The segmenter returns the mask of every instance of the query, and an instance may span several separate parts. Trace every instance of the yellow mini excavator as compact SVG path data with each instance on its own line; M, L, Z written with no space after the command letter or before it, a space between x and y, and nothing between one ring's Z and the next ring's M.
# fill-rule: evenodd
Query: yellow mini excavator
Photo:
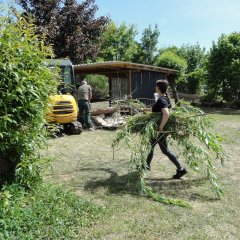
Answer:
M78 111L78 107L75 99L73 95L76 91L74 74L73 72L73 68L72 64L70 60L54 59L55 60L47 60L47 65L49 68L53 68L57 66L60 70L61 82L58 88L58 94L50 96L50 109L47 115L47 121L50 123L62 124L64 132L72 134L80 134L82 131L82 124L77 121Z

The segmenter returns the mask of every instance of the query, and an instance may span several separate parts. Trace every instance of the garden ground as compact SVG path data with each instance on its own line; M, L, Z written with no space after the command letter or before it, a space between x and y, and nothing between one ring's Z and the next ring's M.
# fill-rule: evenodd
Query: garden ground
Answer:
M47 154L54 157L52 164L47 169L45 173L45 179L64 186L71 189L83 199L91 201L107 209L106 214L95 225L82 228L81 235L78 239L160 239L168 240L218 239L240 239L240 187L240 153L239 149L240 143L240 111L220 110L210 115L214 120L214 131L224 136L223 147L230 158L223 167L218 160L215 165L225 193L222 199L218 200L211 190L210 185L203 175L191 171L179 181L170 179L175 172L174 167L168 159L160 153L160 150L156 148L151 172L147 173L146 181L156 192L165 194L170 197L183 199L189 203L193 208L187 208L161 204L138 194L135 187L136 179L136 172L129 173L129 165L130 151L123 145L113 154L111 144L116 135L116 131L101 130L91 131L84 131L81 135L65 136L49 140L50 145ZM173 145L174 152L178 152L177 146ZM208 112L213 110L204 109Z

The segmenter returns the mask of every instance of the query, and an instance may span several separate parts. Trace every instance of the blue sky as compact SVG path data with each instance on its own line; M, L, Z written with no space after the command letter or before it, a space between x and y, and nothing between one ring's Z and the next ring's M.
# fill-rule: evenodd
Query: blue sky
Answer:
M127 24L136 24L139 34L137 40L141 39L142 31L150 25L153 27L156 23L160 31L159 43L159 47L165 47L173 45L180 46L187 43L192 44L199 42L200 46L209 49L212 45L212 41L216 42L219 36L223 33L228 34L235 31L240 31L240 0L95 0L99 8L97 15L109 15L113 21L117 23L118 25L124 22Z
M211 46L213 41L216 42L219 36L223 33L228 34L235 31L240 31L240 0L96 0L98 7L97 16L106 15L110 16L111 19L119 25L124 22L129 25L134 23L139 33L136 40L140 40L143 30L150 25L153 27L156 23L160 31L159 43L159 47L165 47L175 45L179 47L183 44L196 44L198 41L201 47L206 47L207 51ZM0 0L0 2L7 2L7 0ZM78 0L79 3L83 1Z

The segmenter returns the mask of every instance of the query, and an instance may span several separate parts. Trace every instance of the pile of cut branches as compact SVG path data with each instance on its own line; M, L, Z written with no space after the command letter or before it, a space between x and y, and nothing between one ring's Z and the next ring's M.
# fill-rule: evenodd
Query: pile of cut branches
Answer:
M212 121L204 112L197 108L190 106L174 107L170 112L170 116L168 121L164 128L164 133L159 134L158 129L161 118L161 113L156 113L138 114L129 118L125 126L118 134L112 145L114 148L122 141L131 149L131 156L130 165L132 171L138 169L140 178L139 181L140 191L145 194L158 201L169 204L175 204L185 206L188 204L180 200L172 199L168 198L163 195L158 195L152 192L151 188L145 184L145 169L137 166L146 166L146 162L147 156L151 148L149 139L157 139L166 133L171 143L176 143L180 152L188 166L195 171L203 170L207 178L211 183L213 191L220 197L223 193L221 188L218 183L218 178L215 171L214 162L218 158L222 163L225 156L222 146L220 144L221 138L217 135L209 132L209 130L212 125Z

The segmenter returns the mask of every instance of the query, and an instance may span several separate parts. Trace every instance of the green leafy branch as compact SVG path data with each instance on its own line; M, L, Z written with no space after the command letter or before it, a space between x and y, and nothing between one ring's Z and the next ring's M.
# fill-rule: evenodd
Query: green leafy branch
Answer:
M171 110L169 120L164 128L165 130L164 134L169 135L170 140L175 140L180 149L180 152L186 160L188 166L195 171L199 171L202 167L206 176L210 182L213 190L217 195L219 197L224 193L218 183L218 178L214 166L214 159L220 159L222 163L226 156L220 143L221 138L219 136L209 132L209 129L212 125L212 121L204 112L197 108L190 106L181 106ZM152 139L156 139L162 136L157 130L161 119L161 113L149 113L145 114L138 114L132 117L130 117L123 129L118 134L112 145L113 148L117 146L122 140L126 144L131 151L130 165L132 170L137 168L139 172L139 184L140 192L146 194L153 199L164 203L181 205L182 206L187 206L189 205L181 200L179 200L168 198L163 195L159 195L153 192L150 187L146 186L144 178L145 178L145 171L139 166L146 165L147 156L151 148L149 140Z

